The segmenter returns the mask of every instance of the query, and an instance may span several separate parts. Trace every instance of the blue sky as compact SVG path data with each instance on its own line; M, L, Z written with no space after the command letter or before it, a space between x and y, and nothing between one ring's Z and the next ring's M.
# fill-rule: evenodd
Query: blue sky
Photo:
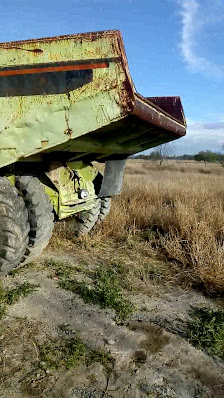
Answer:
M122 31L130 69L137 91L146 96L180 95L182 100L188 124L188 132L186 137L175 142L175 154L192 153L207 149L221 151L224 140L224 0L49 0L0 0L0 42L91 31L110 29L118 29Z

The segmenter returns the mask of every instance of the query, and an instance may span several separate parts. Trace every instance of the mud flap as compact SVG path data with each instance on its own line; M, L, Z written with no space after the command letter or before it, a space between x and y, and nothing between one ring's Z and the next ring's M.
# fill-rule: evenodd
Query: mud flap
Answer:
M109 197L117 195L121 192L125 167L126 159L124 160L110 160L106 161L104 175L100 191L98 196L101 197Z

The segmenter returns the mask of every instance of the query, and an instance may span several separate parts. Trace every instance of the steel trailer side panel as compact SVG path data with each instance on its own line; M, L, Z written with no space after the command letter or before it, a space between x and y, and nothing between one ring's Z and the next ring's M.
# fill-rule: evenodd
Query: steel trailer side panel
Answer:
M64 37L0 44L0 167L7 165L16 161L25 159L31 155L67 142L123 118L128 111L132 109L134 101L133 91L126 67L124 53L120 46L120 32L110 31L95 34L75 35Z

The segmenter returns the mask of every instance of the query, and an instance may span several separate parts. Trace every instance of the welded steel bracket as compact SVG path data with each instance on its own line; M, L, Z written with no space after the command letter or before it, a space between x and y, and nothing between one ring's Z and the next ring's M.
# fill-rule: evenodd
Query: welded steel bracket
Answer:
M126 163L126 159L122 160L109 160L105 162L105 168L103 180L102 182L100 191L98 196L101 197L109 197L117 195L121 192L123 180L125 164Z

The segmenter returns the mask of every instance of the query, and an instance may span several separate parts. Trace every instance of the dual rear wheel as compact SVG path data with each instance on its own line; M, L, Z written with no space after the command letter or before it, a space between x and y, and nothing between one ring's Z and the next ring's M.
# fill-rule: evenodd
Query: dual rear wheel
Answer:
M0 272L5 275L12 270L33 260L38 256L47 245L50 239L53 230L54 222L53 210L48 197L45 193L44 189L37 178L29 176L16 177L16 187L13 187L6 178L0 178Z
M54 225L54 216L53 209L48 196L38 178L30 176L20 176L16 178L16 187L12 186L6 178L0 176L0 273L5 274L18 267L26 264L36 259L48 244L51 237ZM87 233L98 223L102 222L110 211L110 198L102 198L95 201L95 205L91 210L81 212L77 218L76 229L74 232L77 236L81 236Z
M99 224L104 221L104 220L109 213L110 209L110 203L111 199L108 197L106 198L99 198L95 200L95 204L92 209L85 211L81 212L77 217L73 217L74 221L73 223L74 227L74 232L76 236L80 237L90 232L95 226L95 225Z

